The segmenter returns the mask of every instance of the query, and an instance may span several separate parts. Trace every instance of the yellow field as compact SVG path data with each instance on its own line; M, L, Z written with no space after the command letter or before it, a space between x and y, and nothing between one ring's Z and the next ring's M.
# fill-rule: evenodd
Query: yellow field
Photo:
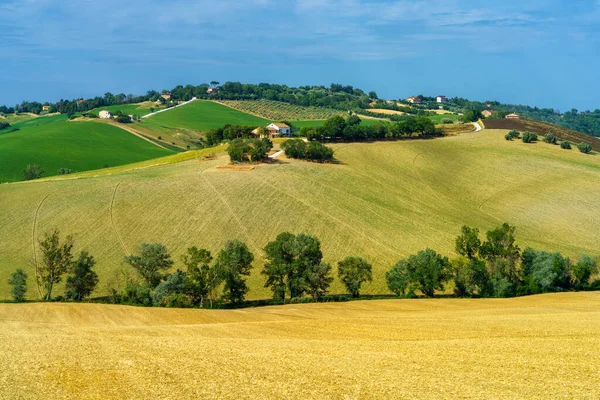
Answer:
M405 113L400 111L385 109L370 109L366 110L375 113L391 115L404 115Z
M455 238L463 224L475 226L484 232L506 222L517 226L517 237L520 247L532 246L540 250L559 251L573 258L583 253L600 256L600 157L562 149L545 143L525 144L519 141L507 142L504 138L506 131L485 130L439 139L333 145L339 164L319 164L293 160L258 167L251 171L235 171L216 168L228 162L224 157L201 161L208 153L192 153L193 160L182 161L191 154L183 153L158 162L149 161L133 169L126 167L70 175L68 179L0 185L0 244L0 298L9 298L8 275L19 267L29 272L30 297L36 297L32 263L39 254L36 243L43 233L56 227L64 234L73 234L76 242L75 252L85 248L96 257L100 282L95 295L103 295L123 282L123 271L132 271L122 263L123 257L145 241L165 243L173 254L176 268L183 268L179 257L190 246L205 247L215 254L229 238L245 240L256 257L252 274L249 278L250 299L270 297L271 293L264 285L262 249L282 231L306 232L320 237L326 262L334 263L349 255L363 256L373 264L373 282L364 286L364 293L389 293L383 276L394 262L429 246L452 258ZM331 289L333 293L343 293L344 289L336 277ZM165 163L151 168L142 167Z
M122 399L257 399L376 399L424 398L435 399L542 399L555 398L600 399L600 292L545 295L513 299L451 299L363 301L344 303L294 305L240 310L181 310L86 304L0 304L0 397L4 399Z

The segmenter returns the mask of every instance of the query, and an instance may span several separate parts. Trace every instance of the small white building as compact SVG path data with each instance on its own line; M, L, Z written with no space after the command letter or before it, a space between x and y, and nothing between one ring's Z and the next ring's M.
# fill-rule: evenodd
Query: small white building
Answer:
M273 137L281 135L289 137L291 136L291 128L287 124L281 123L272 123L267 126L267 129L272 137Z
M111 119L113 118L113 114L109 111L105 110L103 110L99 112L99 118L104 119Z
M438 95L440 96L436 96L436 102L439 103L443 103L448 101L447 97L446 96Z

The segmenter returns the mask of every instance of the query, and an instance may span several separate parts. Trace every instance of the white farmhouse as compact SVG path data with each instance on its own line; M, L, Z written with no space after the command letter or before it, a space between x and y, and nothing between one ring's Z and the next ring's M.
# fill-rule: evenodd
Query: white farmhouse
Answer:
M282 135L289 137L291 136L291 128L287 124L281 123L272 123L267 126L267 130L269 131L271 137Z
M437 96L436 97L436 102L439 103L447 102L448 100L449 99L445 96L441 95Z
M111 119L113 118L113 114L109 111L105 110L103 110L99 112L99 118L104 119Z

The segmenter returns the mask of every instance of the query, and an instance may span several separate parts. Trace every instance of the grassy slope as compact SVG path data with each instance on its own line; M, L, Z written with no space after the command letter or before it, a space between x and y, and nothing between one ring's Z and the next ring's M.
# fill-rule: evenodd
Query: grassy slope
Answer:
M47 400L69 398L178 398L367 399L383 398L486 399L600 398L598 380L600 340L600 292L541 295L515 299L453 299L362 301L346 303L293 305L240 310L190 310L143 308L90 304L0 304L0 354L0 368L3 372L2 398L42 398Z
M428 246L452 256L454 239L462 224L474 225L485 231L507 221L518 226L518 238L521 245L560 251L574 257L581 252L599 255L600 243L596 234L600 225L600 208L597 199L600 188L600 158L542 143L528 145L504 140L505 131L486 131L440 139L335 145L336 156L342 163L335 165L290 161L260 167L248 172L215 169L224 159L201 162L192 161L91 179L0 185L0 207L7 216L0 229L0 298L8 298L7 276L18 267L25 267L32 258L32 231L38 239L43 232L55 227L76 237L76 250L86 248L97 257L101 281L98 293L106 293L108 286L116 284L116 271L122 269L121 258L143 241L159 241L167 244L177 261L186 248L193 245L205 247L216 253L226 239L236 237L246 241L257 257L255 270L250 278L251 298L266 297L270 292L263 288L261 249L279 233L286 230L313 233L321 239L327 262L335 262L347 255L361 255L374 263L374 281L364 287L365 292L378 293L387 292L383 274L398 259ZM341 293L342 287L336 279L332 290Z
M93 112L97 113L103 110L107 110L113 113L117 111L121 111L128 115L137 115L141 116L151 113L150 108L153 107L157 111L164 107L153 104L146 102L148 103L134 104L114 105L97 108L87 112Z
M314 127L323 126L326 120L301 120L299 121L291 121L292 126L299 129L303 127ZM361 125L372 126L372 125L383 124L387 123L390 121L385 121L373 119L368 119L363 117L362 120Z
M69 168L75 171L80 171L100 168L104 165L115 166L166 155L170 152L155 146L116 127L92 122L68 122L65 116L42 117L19 122L14 125L19 131L0 135L0 182L22 180L21 172L26 165L37 163L45 169L46 176L55 175L59 168Z

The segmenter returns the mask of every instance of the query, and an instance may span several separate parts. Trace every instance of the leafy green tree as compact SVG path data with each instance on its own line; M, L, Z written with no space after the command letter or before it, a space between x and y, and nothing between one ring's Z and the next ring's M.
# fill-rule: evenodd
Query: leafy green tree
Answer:
M23 171L23 176L25 180L31 180L38 179L42 177L45 171L37 164L28 164L24 170Z
M124 261L135 269L151 288L155 287L160 283L163 278L161 271L168 270L174 264L166 246L160 243L142 243L138 249L139 255L135 255L133 254L125 257Z
M190 281L186 273L178 269L176 272L167 276L166 279L157 286L152 293L152 301L154 306L173 306L173 303L181 302L180 295L188 296L190 299L189 303L192 303L191 298L188 294L190 290ZM177 296L177 301L175 302L170 301L175 296Z
M245 244L238 239L227 241L224 248L218 254L213 267L218 271L219 276L224 282L224 298L234 303L242 302L244 300L248 290L244 276L249 276L252 268L252 264L254 257Z
M506 135L510 136L511 139L518 139L520 136L520 132L517 130L512 130Z
M467 123L471 122L475 122L483 118L481 111L477 110L468 110L464 112L462 118L461 116L461 121Z
M476 258L480 250L481 246L481 242L479 238L479 230L476 228L472 228L465 225L461 229L461 234L456 238L455 243L455 249L457 253L468 258L470 261Z
M592 257L584 254L580 258L577 263L572 266L571 270L572 280L573 286L577 289L585 289L589 284L591 276L598 273L598 268L596 260Z
M457 296L462 297L472 296L477 293L481 296L487 296L490 290L490 281L485 262L478 259L470 259L463 256L452 261L452 269L455 285L454 292Z
M284 232L279 234L275 240L267 244L264 249L267 261L261 274L268 276L264 286L272 289L274 299L285 300L286 292L289 288L290 293L297 293L302 290L293 286L299 284L304 285L305 282L296 282L295 276L298 275L295 267L296 259L296 238L294 234L288 232Z
M375 99L374 100L378 99L378 97L375 91L371 91L368 93L368 97L371 99Z
M524 274L524 283L520 290L520 294L531 294L568 289L570 285L570 263L569 259L561 256L560 253L551 253L543 251L537 251L530 249L526 249L523 253L522 261Z
M523 143L532 143L538 140L538 137L536 133L527 131L523 133L522 138Z
M560 147L563 149L571 149L571 145L570 142L566 141L567 140L562 140L560 143Z
M372 265L362 258L360 257L347 257L338 263L338 275L350 294L355 298L359 297L359 293L362 283L369 281L370 283L372 280Z
M558 138L551 133L546 133L543 138L543 141L550 144L557 144L558 142Z
M487 263L492 285L501 292L495 292L496 297L503 297L515 290L520 278L518 267L518 262L520 258L520 249L515 243L515 234L516 228L505 223L503 225L486 233L487 240L481 244L480 254Z
M411 279L407 260L401 260L394 264L390 270L385 273L386 281L389 289L398 296L401 297L405 296L411 282ZM409 291L409 297L414 297L414 291Z
M346 120L341 116L334 116L325 121L323 127L326 132L326 135L331 138L338 138L343 136L343 133L346 126Z
M95 288L98 282L98 277L96 273L93 269L96 263L93 257L86 251L81 251L81 252L78 258L72 265L70 269L70 275L66 281L66 285L65 298L76 301L80 301L91 295Z
M257 162L262 161L267 158L268 152L272 149L273 145L270 139L265 137L261 139L256 139L250 140L250 144L249 153L251 161Z
M305 272L304 272L306 284L306 291L315 299L321 299L328 291L333 278L331 275L331 265L322 261L318 263L312 263L306 266Z
M355 126L360 125L362 121L361 121L360 117L354 114L348 117L346 121L346 126Z
M71 236L67 236L63 244L60 240L59 230L55 230L45 233L44 238L40 243L40 248L42 252L42 265L36 266L37 278L38 285L43 287L46 291L45 300L47 301L51 300L53 286L61 281L63 275L68 271L72 264L72 256L73 240Z
M587 154L591 153L592 150L592 146L589 144L582 142L578 144L577 147L579 151L585 154Z
M404 270L408 281L408 285L409 295L414 295L414 290L419 290L426 296L433 297L436 290L443 290L445 282L449 280L451 276L450 264L447 257L443 257L431 249L426 249L408 257L408 259L399 261L393 268Z
M213 303L213 294L215 290L222 282L221 278L216 269L211 267L210 264L213 258L209 250L199 249L196 247L190 247L182 257L182 261L187 268L187 272L190 282L190 295L192 296L194 304L199 304L200 307L203 307L205 299L209 297L211 308Z
M17 269L11 276L8 281L9 284L12 285L11 294L13 300L17 302L21 302L25 299L25 295L27 291L27 274L21 269Z

